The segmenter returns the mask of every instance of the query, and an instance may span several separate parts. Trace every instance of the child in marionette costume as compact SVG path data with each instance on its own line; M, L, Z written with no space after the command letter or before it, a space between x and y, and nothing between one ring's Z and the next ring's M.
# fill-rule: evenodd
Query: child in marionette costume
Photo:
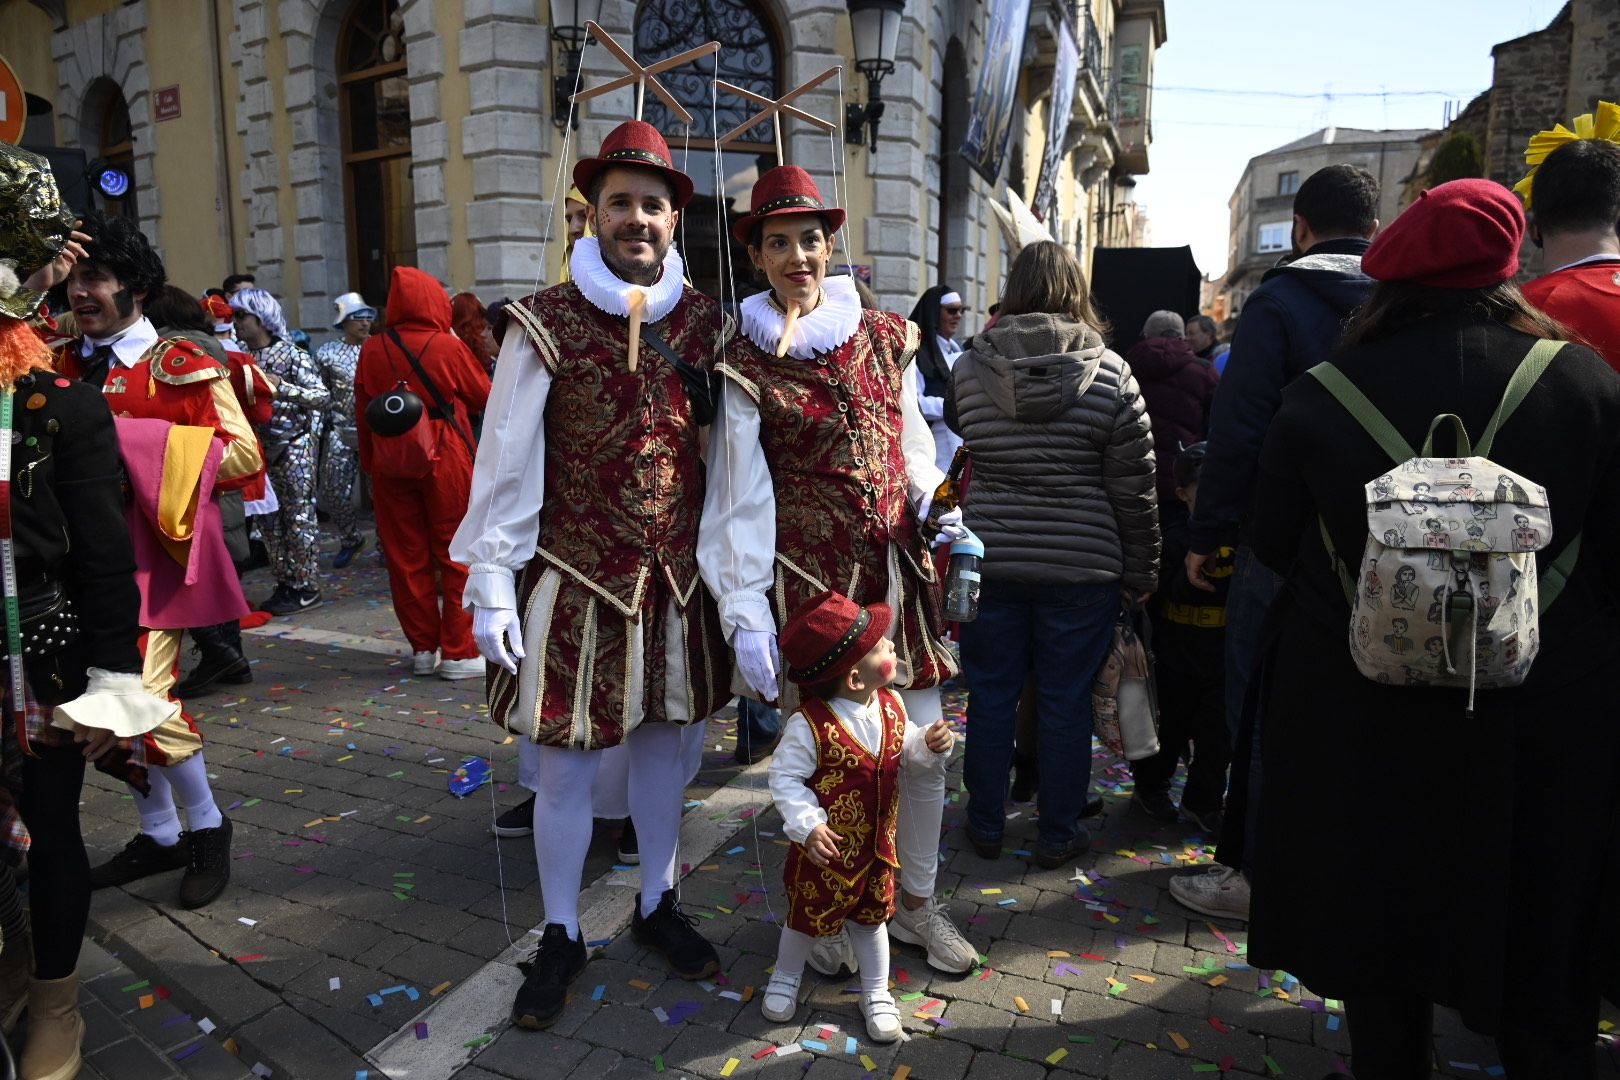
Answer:
M859 964L862 987L860 1004L870 1038L883 1043L900 1038L900 1013L888 988L889 948L885 925L894 913L898 857L896 833L901 769L936 768L955 741L943 718L926 728L910 725L900 696L890 688L897 674L896 650L888 635L893 615L885 603L861 607L840 593L824 591L806 601L788 620L779 639L787 674L803 691L800 707L789 717L770 767L770 788L792 846L784 871L789 913L781 935L777 963L762 999L762 1014L774 1021L789 1021L796 1010L803 970L815 940L847 932Z

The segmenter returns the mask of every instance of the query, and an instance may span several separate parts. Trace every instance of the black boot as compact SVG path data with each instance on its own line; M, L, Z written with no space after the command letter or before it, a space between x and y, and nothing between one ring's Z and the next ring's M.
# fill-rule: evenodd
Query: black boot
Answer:
M187 677L176 686L175 693L182 698L194 697L217 683L239 685L251 682L252 676L250 665L240 650L240 623L232 622L215 626L193 628L192 634L201 657L199 663Z

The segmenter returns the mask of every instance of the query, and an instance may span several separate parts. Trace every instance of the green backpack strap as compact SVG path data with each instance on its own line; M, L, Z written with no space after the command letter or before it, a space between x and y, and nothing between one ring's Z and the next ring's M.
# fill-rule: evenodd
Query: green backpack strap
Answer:
M1356 595L1356 585L1345 564L1339 557L1324 519L1319 516L1318 521L1321 537L1332 567L1339 580L1348 603L1354 607Z
M1318 380L1392 459L1397 465L1416 456L1412 448L1394 427L1363 393L1338 369L1330 363L1323 363L1309 369L1307 373Z
M1583 534L1577 534L1554 561L1538 571L1538 613L1544 614L1559 596L1574 571L1579 559Z
M1487 457L1501 427L1519 407L1566 342L1546 339L1541 339L1534 343L1511 377L1500 402L1475 448L1478 456Z

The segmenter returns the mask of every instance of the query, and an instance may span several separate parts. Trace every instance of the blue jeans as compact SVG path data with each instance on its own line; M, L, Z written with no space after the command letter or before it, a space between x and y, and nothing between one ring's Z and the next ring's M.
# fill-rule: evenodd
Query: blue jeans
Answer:
M1237 550L1227 601L1226 656L1226 698L1227 720L1235 755L1241 744L1240 739L1244 701L1258 658L1261 637L1268 613L1281 589L1282 578L1259 561L1248 546ZM1233 760L1232 769L1248 769L1242 868L1252 878L1259 811L1259 794L1261 775L1261 743L1259 726L1257 722L1252 733L1249 761Z
M969 793L968 828L980 840L997 841L1003 835L1018 702L1028 672L1035 674L1038 733L1038 765L1043 781L1038 791L1039 847L1056 851L1090 839L1080 821L1089 788L1093 719L1090 693L1092 681L1108 650L1120 609L1121 591L1119 585L1026 585L984 581L977 620L961 625L961 656L969 687L964 778Z
M768 745L779 733L781 721L780 710L748 697L740 695L737 700L738 718L738 745L747 747Z

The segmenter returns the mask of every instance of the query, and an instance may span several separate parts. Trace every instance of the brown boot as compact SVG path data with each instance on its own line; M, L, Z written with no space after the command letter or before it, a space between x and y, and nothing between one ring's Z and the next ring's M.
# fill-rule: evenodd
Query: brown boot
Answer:
M79 981L76 973L67 977L53 980L33 980L29 986L27 1038L19 1067L19 1080L74 1080L82 1066L81 1047L84 1029L78 1001Z
M33 954L31 934L14 941L8 939L0 950L0 1030L9 1036L16 1027L28 1000L28 993L32 977Z

